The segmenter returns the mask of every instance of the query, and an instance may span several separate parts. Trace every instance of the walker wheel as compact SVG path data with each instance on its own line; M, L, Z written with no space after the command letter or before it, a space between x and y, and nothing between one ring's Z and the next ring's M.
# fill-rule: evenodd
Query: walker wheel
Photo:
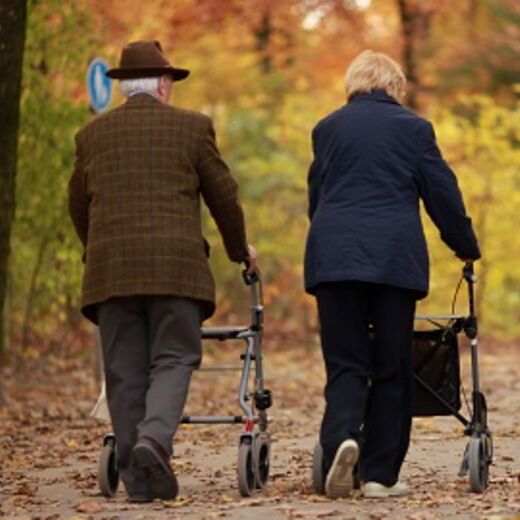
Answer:
M325 478L324 471L323 450L320 442L317 442L314 447L313 455L312 478L312 485L314 490L316 494L325 494Z
M244 497L251 496L256 486L256 481L255 470L253 461L254 457L253 448L252 444L254 443L253 439L245 438L247 439L242 439L239 448L237 473L239 489L240 494Z
M481 493L487 488L489 481L490 448L491 444L486 434L472 436L470 440L468 454L469 472L470 490L476 493Z
M119 481L119 471L117 465L117 455L115 441L108 441L103 447L100 456L98 468L98 484L102 495L108 498L114 497L117 492Z
M256 483L256 488L262 489L266 487L269 475L270 465L270 458L271 438L269 432L261 432L256 435L254 446L255 457L254 458L254 467Z

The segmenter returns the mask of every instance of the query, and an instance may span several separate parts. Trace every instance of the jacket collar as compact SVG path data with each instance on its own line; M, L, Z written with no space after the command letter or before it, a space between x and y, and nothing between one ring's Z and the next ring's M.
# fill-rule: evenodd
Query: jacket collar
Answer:
M160 100L149 94L142 92L144 93L138 93L133 95L128 98L125 104L127 107L131 107L147 105L153 105L158 103L162 103Z
M356 94L349 99L349 103L352 102L370 101L383 102L395 104L400 105L400 103L393 97L389 95L386 91L377 89L370 92Z

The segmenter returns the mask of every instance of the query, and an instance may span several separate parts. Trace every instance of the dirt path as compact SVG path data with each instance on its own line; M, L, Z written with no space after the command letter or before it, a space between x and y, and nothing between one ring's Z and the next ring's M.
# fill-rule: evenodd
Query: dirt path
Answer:
M89 418L88 413L95 400L97 390L85 360L33 362L22 371L8 370L4 375L11 404L0 413L0 518L55 519L191 519L222 518L247 520L261 518L277 519L310 518L366 519L406 518L410 520L449 519L490 519L520 518L520 415L518 411L520 352L506 349L481 356L482 383L490 406L490 423L494 432L495 454L491 487L482 495L469 494L467 479L458 478L457 473L466 442L460 424L453 418L415 419L411 449L402 474L414 491L409 497L380 501L370 501L355 494L351 499L329 501L312 493L310 480L311 456L321 413L323 374L319 349L296 346L285 351L266 352L266 374L276 402L272 410L273 453L270 486L247 500L239 497L236 484L236 463L239 428L227 426L203 427L183 427L177 438L174 463L182 491L177 501L138 505L127 504L122 490L115 500L105 500L97 490L96 469L102 435L108 427ZM236 373L198 373L194 381L188 409L193 413L236 413L235 400L238 377ZM217 348L206 354L206 362L228 362L238 356L229 347ZM462 356L464 379L469 369L467 355Z

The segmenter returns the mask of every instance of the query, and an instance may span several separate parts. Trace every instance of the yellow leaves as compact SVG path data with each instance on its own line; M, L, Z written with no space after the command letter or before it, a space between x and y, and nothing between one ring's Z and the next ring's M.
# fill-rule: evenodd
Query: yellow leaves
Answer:
M191 497L182 497L172 500L163 500L162 503L163 507L167 509L168 508L180 508L188 505L192 503L193 503L194 499Z
M74 449L78 447L78 444L76 440L74 439L69 439L65 440L65 443L68 448L70 448Z
M31 467L32 462L29 457L30 456L24 455L16 455L10 457L8 461L3 462L3 467L6 468L17 469L17 470L26 468Z
M236 499L233 498L226 494L222 494L220 498L223 503L232 503L236 502Z
M486 516L482 517L482 520L520 520L520 515L516 514L512 515L505 514L507 515L494 515Z
M520 301L517 297L520 286L520 266L513 260L520 255L520 238L516 230L520 222L517 209L520 204L520 149L518 145L520 114L520 103L510 107L498 105L491 97L483 95L461 96L453 112L443 109L433 118L439 142L447 160L456 173L464 196L465 203L482 247L483 261L475 265L481 281L477 286L482 331L495 335L506 335L515 333L511 318L520 312ZM459 263L439 240L437 230L424 218L432 261L432 290L427 301L421 303L421 313L446 309L459 273ZM466 311L465 297L460 295L461 310Z
M40 351L36 348L32 347L27 347L29 348L24 349L22 355L22 357L26 360L32 360L39 359L41 355Z

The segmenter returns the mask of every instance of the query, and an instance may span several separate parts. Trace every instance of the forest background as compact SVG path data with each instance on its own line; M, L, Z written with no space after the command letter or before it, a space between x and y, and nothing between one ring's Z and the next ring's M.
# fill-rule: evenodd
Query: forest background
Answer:
M173 88L174 105L208 113L214 120L220 149L240 184L250 242L256 246L264 279L267 309L266 330L274 342L307 342L317 329L313 299L303 293L302 264L307 222L306 176L311 157L310 131L318 120L345 102L343 75L350 61L365 48L384 51L401 62L410 81L407 105L433 121L442 150L456 172L484 254L478 265L478 309L482 330L488 337L509 342L519 337L520 295L520 188L520 4L514 0L148 0L29 0L23 73L15 216L8 273L5 354L37 357L47 351L82 351L92 340L92 327L78 313L82 268L80 247L67 213L67 186L74 164L74 133L94 116L89 110L84 76L90 59L100 55L116 66L122 46L135 39L159 39L173 64L193 70L189 79ZM212 246L211 265L217 281L219 309L213 321L226 323L247 320L247 294L241 284L239 268L228 261L216 229L204 211L204 231ZM439 239L438 233L425 216L432 268L430 297L420 304L419 313L449 313L462 265ZM456 310L465 312L466 296L461 292ZM116 86L112 107L124 101Z

